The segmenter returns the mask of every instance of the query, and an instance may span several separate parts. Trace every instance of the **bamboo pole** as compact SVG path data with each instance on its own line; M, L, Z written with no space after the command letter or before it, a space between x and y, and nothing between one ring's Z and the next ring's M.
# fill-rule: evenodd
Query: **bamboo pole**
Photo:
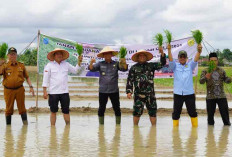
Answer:
M36 109L38 109L38 93L39 79L39 51L40 37L40 30L38 30L37 43L37 76L36 83L37 81L36 88Z

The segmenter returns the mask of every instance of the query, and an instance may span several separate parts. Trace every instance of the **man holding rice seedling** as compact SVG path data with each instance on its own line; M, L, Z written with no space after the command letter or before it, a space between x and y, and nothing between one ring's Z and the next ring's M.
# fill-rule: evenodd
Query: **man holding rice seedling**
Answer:
M171 51L171 47L170 42L167 47L168 49L169 67L174 73L174 101L172 117L173 121L173 125L174 127L179 126L179 121L180 115L182 111L183 103L185 102L188 113L191 118L191 122L193 127L197 127L198 125L197 113L196 111L195 96L193 86L193 71L197 65L198 63L199 58L202 51L201 40L202 42L202 35L200 31L197 37L199 38L194 37L195 40L198 45L197 48L197 52L194 59L188 62L187 63L188 59L187 52L183 50L179 51L178 56L178 62L174 62Z
M208 125L214 125L214 115L216 107L216 104L218 104L219 109L224 125L231 125L229 117L228 104L225 92L224 91L224 83L231 83L231 78L227 77L226 73L223 68L218 67L218 58L216 53L210 53L209 56L209 67L203 70L201 74L200 81L201 85L202 84L206 83L207 90L206 103L208 119Z
M137 63L130 68L127 80L127 84L126 89L127 96L130 100L132 98L132 94L134 91L134 95L133 116L133 121L134 125L138 125L140 118L143 113L144 106L146 105L150 119L151 124L154 125L156 124L156 118L157 106L155 94L154 89L154 78L155 70L158 70L162 68L166 63L166 56L160 48L161 57L160 55L160 63L147 62L153 58L153 55L149 52L144 50L140 50L137 52L132 56L132 60Z
M104 115L108 98L109 97L111 101L116 118L116 124L120 124L121 122L121 114L119 97L118 76L118 71L127 71L128 67L126 63L125 57L126 53L127 52L123 51L122 57L119 62L117 61L113 61L111 58L119 53L115 51L111 48L112 47L106 46L101 51L97 56L97 57L106 59L105 60L94 64L92 64L96 62L95 59L92 59L89 66L89 70L95 72L93 71L98 71L100 72L99 85L99 106L98 110L99 124L104 124Z
M9 60L7 63L5 63L1 61L0 66L0 75L3 75L4 96L4 97L6 105L5 113L6 119L6 124L9 125L11 124L11 116L13 115L14 107L14 101L16 100L19 113L21 116L24 125L28 125L27 116L25 105L25 90L23 85L25 77L30 89L30 94L31 92L34 97L34 91L27 71L23 63L17 61L17 50L13 47L12 47L8 49L8 53L7 56Z
M78 70L80 67L82 60L82 56L80 53L78 59L78 63L75 67L73 66L69 63L65 61L65 60L69 58L69 52L63 49L57 48L52 51L48 53L47 58L51 61L45 66L44 70L43 81L42 87L43 85L43 96L46 100L49 96L48 102L50 109L51 113L50 118L51 125L55 125L56 121L56 114L58 111L58 103L60 102L63 115L66 125L70 125L70 116L69 112L70 100L68 88L68 74L69 72L75 74L76 74ZM47 91L47 87L48 89L48 94Z

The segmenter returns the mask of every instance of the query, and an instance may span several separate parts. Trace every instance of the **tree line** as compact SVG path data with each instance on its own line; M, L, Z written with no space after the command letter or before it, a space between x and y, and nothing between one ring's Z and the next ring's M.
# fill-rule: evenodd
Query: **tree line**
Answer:
M229 49L223 49L221 52L219 49L215 49L217 50L213 52L217 53L219 64L219 66L231 66L232 64L232 51ZM207 56L201 56L200 59L205 59L205 60L201 62L202 67L203 66L207 66L208 64L208 59L209 55L205 55Z

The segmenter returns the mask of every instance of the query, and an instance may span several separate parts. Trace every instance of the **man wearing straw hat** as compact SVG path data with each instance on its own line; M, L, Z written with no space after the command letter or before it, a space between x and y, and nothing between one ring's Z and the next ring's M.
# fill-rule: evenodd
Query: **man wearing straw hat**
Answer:
M152 59L153 55L149 52L144 50L140 50L132 56L132 60L137 63L130 68L129 74L127 79L127 83L126 90L127 96L130 100L132 97L133 89L134 87L134 95L133 116L133 121L134 125L138 125L140 118L140 117L143 113L144 105L146 105L150 119L151 124L154 125L156 124L156 115L157 107L154 88L154 78L155 70L158 70L162 68L166 63L166 55L162 52L164 51L160 51L161 54L160 59L160 63L151 63L153 62L148 63L148 61Z
M225 92L224 91L224 83L231 83L231 78L227 76L225 70L219 67L218 66L218 58L216 53L215 52L209 54L209 62L213 62L214 66L212 68L214 69L210 70L210 72L208 68L203 70L201 74L200 81L201 85L202 84L206 83L207 89L206 103L208 119L208 125L214 125L214 115L217 103L224 125L231 125L229 117L229 113L228 104Z
M197 52L193 60L188 61L187 52L183 50L179 51L178 56L178 62L174 61L172 55L171 50L171 46L170 44L167 46L168 50L169 63L169 67L174 73L174 101L172 117L173 121L173 125L174 127L178 127L179 125L179 121L180 115L182 111L183 103L185 102L188 113L191 118L191 122L193 127L197 127L198 125L197 113L196 111L195 96L193 86L193 72L198 63L199 58L202 51L202 47L200 43L197 47Z
M9 125L11 124L11 115L13 115L14 107L14 101L16 100L19 113L21 116L24 125L28 125L27 116L25 105L25 90L23 85L25 77L30 88L30 94L31 92L34 97L34 92L33 87L29 78L29 76L24 64L17 61L17 51L14 47L10 47L12 48L9 48L8 53L7 55L9 60L7 63L3 64L1 62L0 69L0 75L3 75L4 96L4 97L6 104L5 114L6 118L6 124Z
M98 112L99 120L99 124L104 124L104 115L108 98L109 97L111 101L115 113L116 119L116 124L120 124L121 122L121 114L119 97L118 76L118 71L127 71L127 65L125 59L121 59L120 62L114 61L111 58L119 53L115 51L111 48L107 46L101 50L101 51L97 56L97 57L106 59L105 60L94 64L92 64L96 62L95 59L92 59L89 66L89 70L95 72L93 71L98 71L100 72L99 85L99 107Z
M55 125L56 121L56 114L58 111L58 103L60 102L63 115L66 125L70 124L70 117L69 112L70 100L68 88L68 74L69 72L75 74L76 74L79 68L78 63L74 68L72 65L65 61L69 56L69 52L63 49L57 48L52 51L48 53L47 57L50 61L45 67L44 69L43 84L42 83L43 89L43 95L44 99L47 99L49 95L49 99L48 102L49 104L51 113L50 118L51 125ZM81 63L82 61L82 56L78 56L78 62ZM47 89L48 87L49 94L47 93Z

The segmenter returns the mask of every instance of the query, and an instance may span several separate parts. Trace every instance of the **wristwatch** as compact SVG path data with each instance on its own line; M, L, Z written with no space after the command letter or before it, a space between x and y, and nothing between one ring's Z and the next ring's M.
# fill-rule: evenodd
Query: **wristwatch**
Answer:
M32 84L31 86L28 87L33 88Z

